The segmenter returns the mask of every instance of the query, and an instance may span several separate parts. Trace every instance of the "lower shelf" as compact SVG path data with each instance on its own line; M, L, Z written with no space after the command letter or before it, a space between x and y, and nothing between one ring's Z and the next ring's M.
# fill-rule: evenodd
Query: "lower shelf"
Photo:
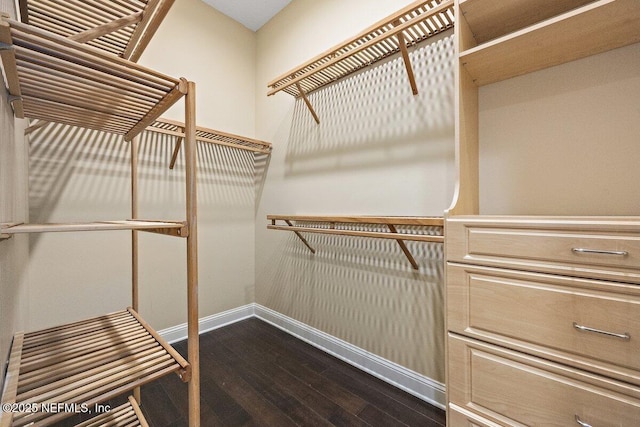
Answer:
M80 424L78 424L74 427L118 427L122 426L133 427L149 427L137 403L133 397L129 397L128 402L111 410Z
M19 333L15 335L10 357L2 403L13 404L15 411L2 413L0 426L48 425L54 422L71 416L87 407L91 407L175 371L185 381L190 380L190 364L145 323L134 310L130 309L78 322L31 333Z

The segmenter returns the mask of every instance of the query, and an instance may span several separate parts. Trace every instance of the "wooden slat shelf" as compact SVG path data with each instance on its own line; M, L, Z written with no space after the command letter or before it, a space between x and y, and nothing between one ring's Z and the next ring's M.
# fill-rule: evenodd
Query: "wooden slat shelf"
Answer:
M467 49L460 53L460 61L476 85L481 86L585 57L634 43L640 42L640 8L637 0L601 0L592 2L517 31ZM481 34L493 31L485 25L499 26L495 20L501 16L483 15L476 18L473 14L475 10L482 10L481 3L485 0L466 0L463 5L470 12L465 15L466 21L475 24L472 30ZM521 18L530 15L532 9L528 7L515 10ZM484 26L478 22L485 22Z
M273 146L267 142L228 133L200 126L196 126L195 137L197 141L230 147L253 152L266 154L270 154ZM177 140L175 148L173 152L169 168L173 169L184 138L184 123L177 121L163 118L159 118L146 129L148 131L175 136Z
M363 216L307 216L285 215L268 215L266 219L272 221L266 228L276 230L293 231L314 254L316 251L301 234L303 232L360 237L379 238L396 240L414 269L419 269L418 265L403 241L414 241L444 243L444 235L420 234L403 232L399 232L396 226L410 226L439 227L444 230L444 219L440 217ZM352 225L376 225L385 227L386 231L369 231L354 229ZM310 223L326 223L322 226L309 226ZM279 225L278 221L283 221L287 225Z
M19 0L22 22L64 37L74 38L81 41L87 40L87 44L136 63L174 2L174 0L105 0L95 1L73 0L58 1L42 0Z
M189 363L144 322L134 310L130 309L82 321L30 333L17 333L14 338L2 404L38 405L38 412L3 412L1 426L47 425L71 416L74 412L60 412L48 409L47 404L87 405L91 407L170 373L177 373L185 382L190 379L191 371Z
M0 51L13 107L16 117L56 122L124 135L128 142L157 119L187 92L187 80L167 76L100 50L28 25L2 17L0 21Z
M401 52L404 60L413 93L417 95L417 88L406 48L413 46L453 27L454 23L453 0L422 0L415 2L371 26L355 36L276 78L268 83L268 96L283 91L295 97L303 97L318 124L319 120L306 96L306 94L332 83L394 54Z
M127 403L112 409L85 422L76 425L75 427L119 427L123 426L132 427L150 427L143 415L135 399L130 396Z
M187 237L188 233L185 222L148 221L136 220L123 220L121 221L106 221L86 223L63 223L41 224L0 224L0 228L1 234L9 236L14 234L31 233L58 232L99 231L126 230L136 230L154 232L173 235L181 237Z

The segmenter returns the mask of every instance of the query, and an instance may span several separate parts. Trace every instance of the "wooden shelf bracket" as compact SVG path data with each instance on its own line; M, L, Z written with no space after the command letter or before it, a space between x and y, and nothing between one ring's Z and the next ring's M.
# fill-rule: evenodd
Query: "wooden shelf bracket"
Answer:
M433 235L409 233L400 233L396 226L400 225L445 227L443 217L392 217L352 216L303 216L270 215L266 218L272 222L266 228L276 230L293 231L315 255L316 251L301 234L303 232L363 237L395 239L414 270L419 270L418 264L406 245L405 241L415 241L444 243L444 235ZM345 228L336 228L336 224L346 225L355 224L381 225L387 227L389 231L367 231ZM312 227L294 224L293 221L300 222L327 223L329 227ZM277 221L283 221L288 225L278 225Z
M308 249L315 255L316 251L301 234L299 231L294 231L295 235L299 238ZM294 226L291 221L287 220L284 221L291 227L295 227ZM272 225L276 225L276 224L275 220L272 220Z
M299 82L296 82L296 88L298 89L300 96L304 101L309 110L313 117L316 123L318 124L320 123L319 118L313 107L302 88Z
M339 80L374 64L399 52L402 56L414 96L418 93L415 77L408 53L408 46L413 46L452 28L454 24L454 0L418 0L367 28L355 36L309 60L297 67L283 74L269 82L267 95L270 96L282 91L296 97L302 97L317 123L319 121L306 96L314 91Z
M417 85L411 62L408 51L406 40L403 32L399 32L397 35L398 44L400 48L403 60L413 95L417 95L418 93ZM396 20L392 25L397 26L401 24L400 20Z

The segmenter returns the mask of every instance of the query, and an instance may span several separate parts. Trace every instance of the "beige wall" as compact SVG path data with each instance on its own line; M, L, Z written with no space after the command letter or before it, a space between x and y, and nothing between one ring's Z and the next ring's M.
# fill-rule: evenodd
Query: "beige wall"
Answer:
M481 213L496 214L582 215L640 215L640 167L640 144L640 43L602 54L484 87L480 91L480 199Z
M420 265L420 272L414 272L395 242L319 235L306 236L318 252L312 256L292 233L266 230L266 214L274 214L442 215L453 194L454 153L453 134L453 66L452 33L448 33L411 52L420 93L412 97L401 57L397 57L312 94L311 98L322 124L316 125L303 103L283 93L266 97L268 81L347 38L406 5L409 1L294 1L258 32L256 93L257 97L256 129L258 137L271 141L274 147L256 216L256 302L438 381L444 382L442 248L439 244L408 243Z
M0 222L27 222L27 150L22 136L24 125L22 119L14 122L12 109L7 100L8 94L3 83L0 87ZM25 313L25 299L23 283L26 277L28 253L28 238L24 236L17 236L7 240L0 241L0 361L2 367L0 371L0 388L4 379L5 363L10 347L13 334L24 327ZM14 2L6 0L0 0L0 11L15 17Z
M254 108L255 34L197 0L181 0L176 2L140 61L143 65L177 77L183 76L197 83L197 121L200 125L254 137ZM201 143L198 148L198 168L200 313L202 317L253 302L254 266L254 224L255 202L253 154ZM85 221L128 218L130 214L129 181L129 147L120 137L84 130L51 125L31 137L31 220L44 222ZM30 279L28 288L27 329L31 330L122 309L130 304L130 232L74 233L33 235L30 244ZM186 322L186 296L185 241L141 232L140 245L141 281L140 312L158 330ZM184 220L184 164L181 158L172 172L168 166L175 139L148 133L142 138L140 166L140 218ZM165 116L184 121L182 101Z

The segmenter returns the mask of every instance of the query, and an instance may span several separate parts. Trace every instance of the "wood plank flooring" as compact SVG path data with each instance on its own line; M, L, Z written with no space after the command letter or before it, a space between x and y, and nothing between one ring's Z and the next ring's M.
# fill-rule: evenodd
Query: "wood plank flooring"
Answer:
M201 416L202 426L393 426L444 427L445 415L443 411L341 361L256 318L251 318L201 335ZM174 374L142 387L142 408L151 427L169 427L188 426L187 386ZM180 342L174 346L185 356L186 342Z

